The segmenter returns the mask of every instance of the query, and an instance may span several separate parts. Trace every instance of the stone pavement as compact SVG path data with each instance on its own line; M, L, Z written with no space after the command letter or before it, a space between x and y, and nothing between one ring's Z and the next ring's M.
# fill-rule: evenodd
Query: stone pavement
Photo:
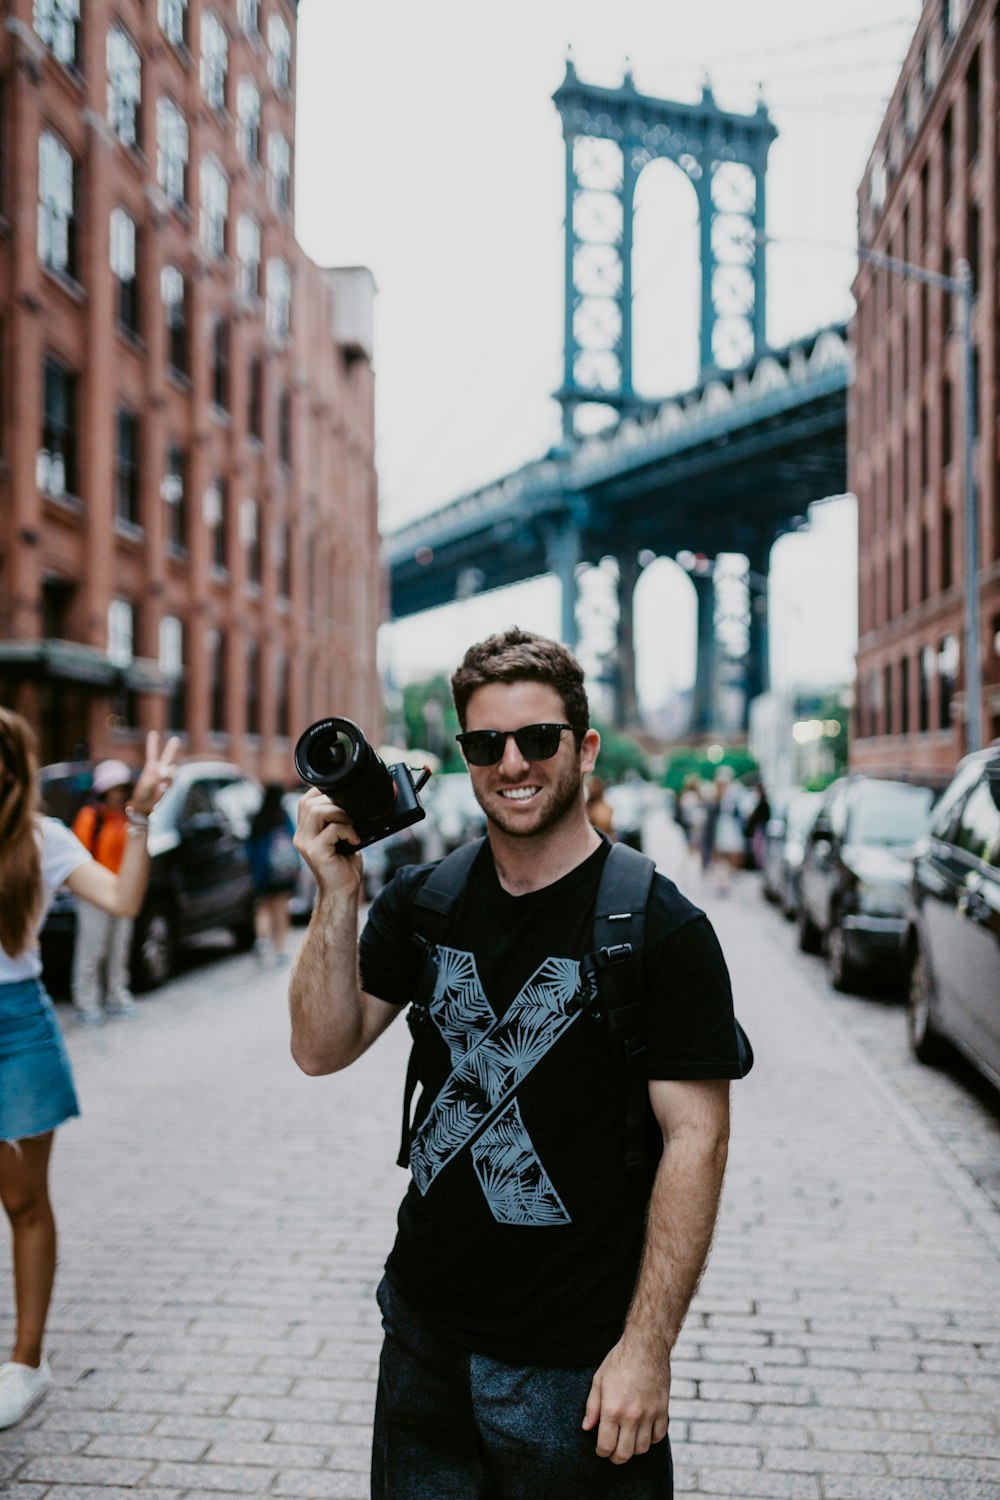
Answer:
M195 970L145 1001L138 1019L69 1035L85 1116L60 1133L53 1181L61 1231L61 1267L48 1340L57 1388L23 1426L0 1435L0 1485L24 1500L176 1500L237 1495L364 1500L379 1329L373 1296L405 1177L394 1165L408 1033L400 1023L354 1069L330 1079L306 1080L288 1058L284 973L260 974L251 957L232 957ZM733 971L738 1010L755 1043L757 1068L734 1092L734 1141L717 1246L675 1356L672 1425L678 1495L815 1500L983 1500L1000 1497L1000 1219L989 1201L848 1026L818 964L795 953L793 936L745 877L726 898L706 897ZM9 1270L1 1247L0 1340L10 1337ZM657 826L653 842L669 866L678 855L673 829Z

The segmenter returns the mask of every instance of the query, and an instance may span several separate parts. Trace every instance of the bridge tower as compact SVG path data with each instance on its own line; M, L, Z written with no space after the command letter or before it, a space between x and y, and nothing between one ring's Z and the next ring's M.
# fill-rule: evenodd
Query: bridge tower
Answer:
M564 79L553 97L562 121L565 146L564 364L562 385L555 394L562 407L564 441L569 451L580 434L581 408L605 408L617 420L648 407L633 387L633 227L635 188L640 171L652 160L666 157L687 175L695 190L699 214L700 304L699 358L702 378L748 364L766 349L766 167L769 148L777 133L762 100L751 115L721 110L707 81L697 104L668 101L639 93L629 70L617 89L582 82L569 59ZM632 593L636 577L633 551L619 555L619 637L616 718L635 719ZM709 729L715 697L714 593L711 577L698 584L699 644L694 728ZM565 562L573 550L568 536L559 538L557 567L564 591L564 625L575 617L575 581ZM767 628L752 632L747 681L761 678L767 667L753 657ZM574 624L567 638L575 645Z

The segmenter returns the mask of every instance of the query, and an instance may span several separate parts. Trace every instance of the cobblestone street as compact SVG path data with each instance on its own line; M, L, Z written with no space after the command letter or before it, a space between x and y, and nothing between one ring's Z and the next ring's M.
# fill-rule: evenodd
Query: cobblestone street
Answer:
M408 1032L400 1023L354 1069L332 1079L306 1080L288 1057L285 973L260 973L252 957L226 957L194 970L144 1001L140 1016L91 1032L66 1027L85 1116L65 1128L56 1146L54 1192L61 1233L61 1265L48 1342L57 1387L25 1424L0 1436L0 1485L24 1500L120 1500L135 1489L147 1500L238 1495L364 1500L379 1328L373 1297L405 1178L394 1164ZM757 1067L734 1091L734 1133L723 1212L713 1257L675 1356L671 1416L679 1495L811 1500L989 1500L1000 1496L1000 1215L1000 1106L962 1072L930 1074L907 1057L901 1007L878 998L851 999L833 994L821 963L797 953L793 932L745 875L723 899L690 882L690 894L709 908L731 966L739 1014L755 1044ZM675 830L657 823L650 844L672 871L678 854ZM9 1272L4 1244L0 1336L10 1337Z

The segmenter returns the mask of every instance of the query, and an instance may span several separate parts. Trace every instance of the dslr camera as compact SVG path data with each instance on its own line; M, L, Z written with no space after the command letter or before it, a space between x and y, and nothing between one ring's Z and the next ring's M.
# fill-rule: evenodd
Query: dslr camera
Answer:
M432 773L425 767L415 775L407 765L397 764L387 767L366 739L358 725L346 717L329 717L312 724L300 737L294 750L294 764L301 779L328 794L350 817L363 848L426 818L418 794ZM352 854L359 848L342 839L335 846L339 854Z

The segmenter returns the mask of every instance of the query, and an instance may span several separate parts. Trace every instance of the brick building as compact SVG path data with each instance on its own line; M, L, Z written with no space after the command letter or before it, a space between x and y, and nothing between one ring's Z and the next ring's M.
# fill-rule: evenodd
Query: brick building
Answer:
M23 711L38 727L43 760L64 758L77 746L134 758L146 728L181 731L187 754L225 754L261 776L288 779L293 738L312 717L346 711L377 735L383 715L375 667L375 636L381 613L374 461L370 275L365 270L321 271L302 253L293 230L295 4L280 0L8 0L0 41L0 700Z
M963 353L958 300L949 293L862 262L856 281L856 375L849 415L850 483L859 500L859 645L853 768L944 780L966 749L964 721L964 544ZM995 0L927 0L858 194L860 245L953 278L962 259L971 266L974 294L976 472L979 502L982 719L984 740L1000 735L1000 498L998 490L998 107L1000 103L1000 21Z

